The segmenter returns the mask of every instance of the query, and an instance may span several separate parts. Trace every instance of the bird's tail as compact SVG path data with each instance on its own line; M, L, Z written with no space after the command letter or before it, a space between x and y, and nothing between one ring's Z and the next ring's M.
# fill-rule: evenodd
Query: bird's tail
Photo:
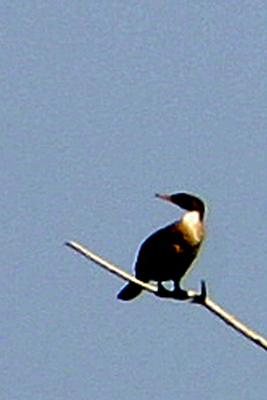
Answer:
M142 291L142 287L134 283L130 282L118 293L117 297L121 300L122 300L126 301L131 300L138 296Z

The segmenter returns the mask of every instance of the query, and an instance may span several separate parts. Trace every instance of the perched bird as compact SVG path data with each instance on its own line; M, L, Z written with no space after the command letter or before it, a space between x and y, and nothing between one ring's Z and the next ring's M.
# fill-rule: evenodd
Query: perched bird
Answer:
M187 211L181 219L157 231L147 238L141 245L135 266L135 277L144 282L148 282L153 280L158 282L158 295L164 297L174 297L180 299L187 298L187 292L180 288L180 281L187 271L196 257L205 234L204 216L205 210L205 206L202 200L195 196L185 193L179 193L171 195L164 195L156 194L156 197L169 201ZM132 300L142 292L142 288L138 285L130 282L118 293L118 298L122 300ZM171 280L175 283L173 291L169 291L162 286L162 282Z

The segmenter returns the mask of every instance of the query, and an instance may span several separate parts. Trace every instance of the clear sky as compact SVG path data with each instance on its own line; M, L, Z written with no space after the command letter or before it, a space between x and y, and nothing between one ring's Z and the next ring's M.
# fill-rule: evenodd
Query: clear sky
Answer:
M148 293L129 303L118 302L116 294L124 283L64 246L65 240L77 240L130 272L139 243L153 231L179 217L179 210L153 197L155 192L170 193L184 191L199 194L208 204L208 235L198 262L184 282L184 287L198 289L201 278L206 280L212 298L257 331L267 337L267 235L266 231L267 57L267 14L265 1L106 1L26 1L1 2L1 155L0 159L1 205L1 372L0 391L2 400L107 400L238 399L257 400L266 398L267 353L239 335L201 307L180 302L161 300Z

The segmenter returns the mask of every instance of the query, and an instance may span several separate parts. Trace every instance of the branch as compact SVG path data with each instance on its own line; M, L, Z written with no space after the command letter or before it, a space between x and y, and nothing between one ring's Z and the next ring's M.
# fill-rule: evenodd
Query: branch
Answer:
M267 340L251 329L239 321L216 303L206 295L206 288L205 283L203 280L200 293L191 290L187 291L187 299L194 303L200 304L217 316L226 323L260 347L267 351ZM112 273L118 276L125 281L130 281L142 287L143 289L158 295L158 287L154 285L141 281L134 276L130 274L87 249L78 243L70 240L66 245L102 267ZM168 294L168 298L175 298Z

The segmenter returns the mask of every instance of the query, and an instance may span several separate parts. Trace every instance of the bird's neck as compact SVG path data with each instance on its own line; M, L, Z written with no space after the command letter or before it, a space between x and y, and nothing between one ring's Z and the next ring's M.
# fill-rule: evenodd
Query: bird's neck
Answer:
M179 229L182 234L184 239L188 244L192 246L196 246L200 244L203 239L205 234L203 221L201 221L200 214L198 211L189 211L184 214L179 224Z

